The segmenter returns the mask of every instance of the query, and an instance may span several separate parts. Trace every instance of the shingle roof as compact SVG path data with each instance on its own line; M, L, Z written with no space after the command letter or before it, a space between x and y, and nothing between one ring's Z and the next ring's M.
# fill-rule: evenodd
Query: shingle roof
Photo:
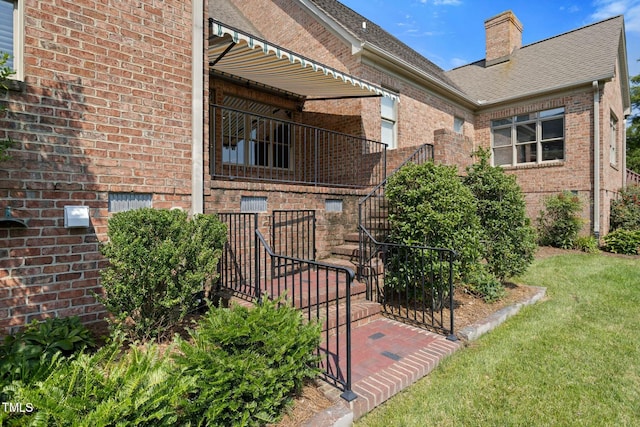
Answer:
M463 91L480 103L491 103L520 97L597 80L613 77L624 24L622 16L617 16L548 39L525 46L515 51L511 56L509 61L487 67L484 60L454 69L446 73Z
M434 79L454 88L459 89L442 69L377 25L346 6L335 0L309 0L313 3L336 22L343 27L357 39L361 41L375 46L388 53L389 53L431 75ZM366 21L366 31L363 31L362 23Z

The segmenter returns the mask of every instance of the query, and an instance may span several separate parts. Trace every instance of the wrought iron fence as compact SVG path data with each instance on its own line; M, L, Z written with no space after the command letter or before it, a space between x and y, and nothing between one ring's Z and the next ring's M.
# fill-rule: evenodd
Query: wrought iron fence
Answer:
M350 290L354 277L354 272L347 268L304 259L276 254L269 246L260 231L255 230L256 239L255 276L260 298L281 299L302 311L307 321L316 321L322 324L322 341L317 351L320 358L319 366L326 378L342 386L343 390L342 397L349 401L356 397L351 388L351 335ZM287 271L287 274L269 274L275 271Z
M251 298L257 298L258 294L255 284L255 272L253 259L255 255L255 232L258 228L258 213L218 213L220 220L227 225L227 239L219 265L219 287L227 289L240 296Z
M351 288L354 278L354 272L347 268L303 258L308 255L315 256L315 246L301 241L308 240L315 242L315 211L276 211L271 218L272 241L274 246L289 254L279 254L272 249L259 229L259 213L224 213L218 215L228 227L228 238L220 265L220 287L232 291L235 295L257 301L263 298L281 299L302 311L307 321L316 321L322 323L322 342L317 351L320 358L319 366L326 380L343 389L342 397L350 401L356 397L351 388ZM277 242L297 237L301 243Z
M274 252L279 254L303 259L312 260L316 260L316 214L315 210L274 210L272 213L271 228L271 242Z
M212 129L211 172L215 178L237 179L360 188L369 187L383 180L386 173L386 144L354 136L294 122L242 111L218 105L210 105Z
M378 241L365 231L366 238L364 242L365 250L369 253L374 253L376 257L370 257L361 268L364 278L371 286L374 300L382 304L384 312L393 318L429 328L448 335L449 339L455 340L454 330L453 267L455 252L449 249L404 245Z

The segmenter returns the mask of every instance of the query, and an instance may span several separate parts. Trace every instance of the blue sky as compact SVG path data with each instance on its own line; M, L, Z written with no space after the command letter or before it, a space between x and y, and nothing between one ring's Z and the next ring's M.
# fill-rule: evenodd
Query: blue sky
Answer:
M506 10L512 10L523 25L523 46L617 15L625 15L625 21L629 76L640 75L640 0L459 0L339 0L344 4L380 26L442 68L448 70L483 58L485 51L484 21Z

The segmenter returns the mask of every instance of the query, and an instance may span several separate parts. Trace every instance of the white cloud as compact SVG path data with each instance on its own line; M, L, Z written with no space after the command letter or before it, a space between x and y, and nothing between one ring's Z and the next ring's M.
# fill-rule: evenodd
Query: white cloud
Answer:
M601 20L618 15L624 15L625 19L625 26L627 31L640 33L640 0L594 0L595 11L591 14L591 18L595 21Z

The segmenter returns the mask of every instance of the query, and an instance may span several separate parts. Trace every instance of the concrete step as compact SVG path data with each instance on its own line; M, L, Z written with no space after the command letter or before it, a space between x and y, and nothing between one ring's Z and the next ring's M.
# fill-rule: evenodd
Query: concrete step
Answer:
M352 329L356 327L364 325L381 317L382 315L382 305L375 302L359 299L351 302L351 315L350 317ZM342 333L346 324L346 302L339 305L330 307L328 311L329 313L327 317L328 321L324 321L322 330L326 332L329 328L328 335L333 336L338 331Z
M350 233L349 233L344 236L345 243L349 243L358 244L359 242L359 233L357 232L352 232Z
M351 243L345 243L345 244L333 247L331 251L332 253L332 257L342 258L351 261L357 261L359 254L359 245Z

